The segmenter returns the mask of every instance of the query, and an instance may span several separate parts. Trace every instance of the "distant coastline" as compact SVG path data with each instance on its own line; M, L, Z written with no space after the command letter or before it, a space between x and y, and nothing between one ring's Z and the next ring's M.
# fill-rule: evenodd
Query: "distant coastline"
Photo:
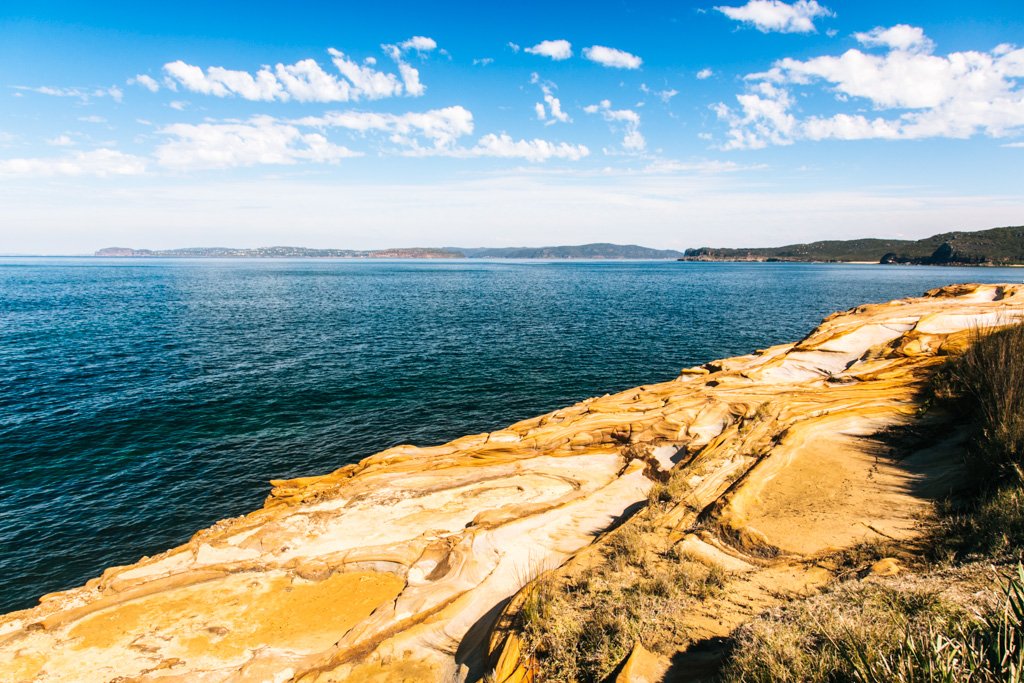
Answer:
M252 248L197 247L162 250L139 249L124 247L106 247L95 252L95 257L124 258L348 258L352 259L379 258L446 259L471 258L550 259L594 259L625 260L629 259L674 260L684 257L684 252L654 249L637 245L620 245L604 243L569 246L490 248L459 248L453 247L431 248L397 248L373 250L324 249L284 246Z
M108 247L97 250L93 256L115 258L422 258L426 259L449 258L464 258L463 254L448 250L428 248L405 248L374 250L316 249L298 247L276 246L246 249L242 248L202 247L161 250L138 249L123 247Z
M1024 226L1011 226L971 232L961 231L939 234L919 240L890 240L873 238L852 240L836 240L763 248L718 248L704 247L686 250L680 261L745 262L816 262L967 266L1012 266L1024 264Z
M124 247L107 247L97 250L93 256L104 258L241 258L404 259L501 259L672 260L688 262L777 262L975 266L1024 266L1024 226L1009 226L977 231L958 231L938 234L919 240L871 238L848 240L830 240L773 247L743 248L699 247L682 251L606 243L535 247L406 247L370 250L276 246L252 248L217 247L191 247L159 250Z

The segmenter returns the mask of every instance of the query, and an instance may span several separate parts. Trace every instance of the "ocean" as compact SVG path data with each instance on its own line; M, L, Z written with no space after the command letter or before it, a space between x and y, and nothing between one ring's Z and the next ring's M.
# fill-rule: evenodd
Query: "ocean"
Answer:
M217 520L257 509L269 491L268 480L325 473L396 444L430 445L504 425L597 395L674 378L681 368L803 337L832 311L913 295L953 282L1021 282L1020 269L742 263L359 260L157 260L70 258L0 258L0 589L0 612L32 606L41 594L78 585L112 565L129 563L176 545Z

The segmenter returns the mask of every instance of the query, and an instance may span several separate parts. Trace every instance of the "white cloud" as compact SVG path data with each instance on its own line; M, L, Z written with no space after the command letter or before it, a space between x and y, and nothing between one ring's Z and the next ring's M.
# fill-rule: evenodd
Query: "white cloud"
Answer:
M1012 142L1014 143L1008 143L1000 146L1007 148L1024 148L1024 142Z
M546 88L544 88L543 96L553 121L567 123L572 121L569 115L562 110L560 100L552 95L552 93Z
M590 154L586 146L552 142L540 139L516 140L504 133L483 135L473 147L457 146L458 139L474 133L473 113L460 105L422 112L412 112L400 115L369 112L331 112L319 117L308 117L291 121L293 125L322 128L341 128L364 134L372 132L385 134L390 142L400 145L400 154L407 156L444 156L460 158L494 157L501 158L520 158L532 162L541 162L553 158L577 160Z
M424 95L426 88L419 79L419 71L405 61L403 55L411 49L421 53L427 52L436 48L436 43L433 39L421 36L414 37L396 46L385 44L380 47L391 57L398 67L406 93L410 96L416 97ZM447 54L443 49L442 53Z
M910 26L870 32L872 44L886 45L891 49L883 55L868 54L854 48L837 57L825 56L802 60L788 58L777 61L769 71L747 76L748 89L737 97L737 110L719 102L713 109L730 128L725 148L757 148L772 144L788 144L800 139L909 139L933 137L967 138L978 133L999 138L1024 129L1024 90L1018 81L1024 76L1024 49L1000 46L989 52L955 52L942 56L931 54L931 40ZM815 115L799 118L792 89L817 86L827 88L839 103L847 103L854 109L829 115ZM863 114L865 104L880 114Z
M31 87L27 86L12 86L15 90L33 92L49 96L79 98L84 105L94 98L100 98L109 97L119 103L123 100L123 91L115 85L105 88L54 87L48 86Z
M340 73L352 84L352 88L345 88L346 92L344 97L338 97L329 101L346 101L350 99L358 100L360 96L373 100L397 96L402 92L402 84L394 74L379 71L370 66L364 66L357 63L338 50L332 48L328 51L332 57L332 61ZM393 58L398 61L401 53L396 46L388 46Z
M646 142L639 130L640 124L640 117L638 113L632 110L626 109L617 110L613 109L610 101L606 99L597 104L589 105L583 109L588 114L600 114L604 120L608 122L613 129L621 131L623 135L622 148L629 152L642 152L646 147Z
M91 115L89 116L79 117L78 120L83 122L97 124L102 124L107 122L107 119L101 116L95 115Z
M156 80L148 75L142 74L138 74L134 78L128 79L127 83L130 85L134 84L139 85L147 89L151 92L157 92L159 89L159 85Z
M487 66L494 62L494 59L489 57L484 58L476 58L471 61L474 66Z
M704 68L696 73L696 78L699 80L705 80L709 78L714 75L713 69L708 68Z
M360 133L376 132L388 134L390 142L418 149L420 138L436 149L451 147L461 136L472 134L474 128L472 112L459 105L445 108L397 115L384 113L347 111L343 112L330 112L318 117L307 117L291 121L293 125L321 128L341 128Z
M73 97L88 98L88 93L78 88L59 88L47 86L42 86L33 88L25 86L14 86L16 89L30 91L50 96L63 97Z
M532 163L539 163L554 159L562 159L576 161L589 155L590 151L585 145L577 145L553 142L541 139L528 140L524 139L517 140L502 132L501 134L488 134L480 138L475 146L469 148L457 147L438 150L416 150L409 153L415 155L438 155L465 158L491 157L509 159L523 159Z
M679 94L679 91L674 89L667 89L658 91L650 88L645 84L641 83L640 90L645 94L650 94L659 98L662 102L667 103L673 98Z
M557 61L565 60L571 58L573 54L570 41L562 39L556 40L545 40L532 47L525 48L525 52L536 55L545 56Z
M302 161L334 163L343 158L358 156L357 152L332 144L322 134L301 132L296 126L279 122L270 117L255 117L247 122L184 124L173 124L157 131L173 139L158 146L155 153L159 164L172 169L185 170L211 168L226 168L264 164L292 164Z
M341 77L328 73L314 59L305 59L292 64L277 63L273 68L265 65L254 73L216 67L202 68L178 60L165 65L164 70L169 76L167 83L172 89L179 85L190 91L220 97L235 96L254 101L340 102L380 99L402 95L421 96L426 89L419 79L419 71L405 60L404 54L411 50L423 54L436 49L436 42L429 37L415 36L396 45L384 44L381 49L397 64L398 75L375 69L376 61L372 56L360 64L341 51L332 48L328 50L331 60Z
M642 172L649 174L689 174L693 173L707 175L739 172L743 171L762 170L768 167L764 164L750 165L742 165L732 161L708 160L702 160L685 162L676 160L664 159L657 159L646 166Z
M176 100L170 102L168 106L173 109L178 111L182 111L189 106L189 102L185 101Z
M483 135L474 146L459 146L458 140L473 133L474 126L472 113L460 105L441 109L397 114L356 111L329 112L323 115L286 120L260 115L245 121L228 121L169 125L157 131L169 139L156 148L155 157L160 166L175 170L219 169L267 164L288 165L302 162L331 163L362 154L330 142L326 135L326 129L341 129L362 135L374 133L386 136L387 141L398 146L397 153L406 156L426 156L518 158L533 162L557 159L577 160L590 154L588 147L539 139L517 140L503 133Z
M520 45L519 45L511 41L507 43L507 47L514 53L518 53L521 49Z
M573 160L578 160L589 155L589 149L583 145L573 145L565 143L553 143L542 139L524 140L514 140L506 134L497 135L489 134L481 138L475 147L470 150L470 156L488 156L506 158L522 158L532 162L539 162L554 158Z
M741 7L718 6L714 8L731 19L751 24L761 32L808 33L817 31L813 20L819 17L833 16L832 12L814 0L798 0L791 5L779 0L751 0Z
M415 50L419 52L428 52L437 48L437 44L435 40L431 38L423 36L414 36L398 45L403 50Z
M931 52L935 46L933 42L925 36L923 28L900 24L889 28L877 27L866 33L857 33L853 36L862 44L869 47L886 47L894 50Z
M796 118L788 111L793 105L793 101L788 91L766 82L759 84L750 92L736 96L742 112L740 115L722 103L712 106L718 117L729 124L729 141L724 145L724 149L757 149L765 147L769 144L782 145L791 144L797 123Z
M345 101L359 98L353 94L354 87L347 82L325 72L314 59L305 59L290 65L278 64L275 68L276 76L290 97L300 102L328 102ZM343 55L331 53L337 66L339 61L346 63ZM342 68L338 67L343 74L347 75Z
M0 174L9 174L23 176L78 176L139 175L146 171L146 161L140 157L123 153L114 149L101 148L94 150L74 153L63 157L37 158L20 158L0 160Z
M567 113L563 111L560 100L554 96L554 90L558 88L555 84L549 81L541 81L537 72L531 75L531 83L538 85L541 89L544 103L536 103L534 107L539 120L545 120L547 125L551 125L559 122L566 123L571 122L571 119ZM545 103L548 109L545 112Z
M54 138L46 140L48 145L61 147L66 146L71 146L75 144L71 137L65 134L58 135Z
M210 67L204 72L202 68L188 64L181 60L177 60L164 65L165 72L187 90L203 94L225 97L236 95L248 100L267 101L277 99L290 99L288 94L269 68L265 66L260 69L255 76L244 71L231 70L220 67Z
M642 64L642 59L636 55L614 48L596 45L590 47L584 48L583 53L584 57L589 60L607 67L627 69L638 69Z

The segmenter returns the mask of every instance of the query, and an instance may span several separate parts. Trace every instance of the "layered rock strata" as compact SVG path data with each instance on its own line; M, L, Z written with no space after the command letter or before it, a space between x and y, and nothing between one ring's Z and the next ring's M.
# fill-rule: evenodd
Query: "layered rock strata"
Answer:
M913 536L929 486L941 486L942 471L878 465L860 437L912 417L921 385L944 355L963 350L976 329L1024 318L1024 286L962 285L935 290L919 298L861 307L831 316L805 340L686 370L675 380L592 399L494 432L469 436L433 448L398 446L324 476L276 482L264 508L200 531L186 544L129 566L112 568L80 588L45 596L38 607L0 617L0 672L11 681L439 681L480 679L505 652L498 680L530 677L529 663L508 650L517 644L493 628L511 598L540 573L571 565L593 541L646 503L649 488L670 469L684 469L692 493L664 517L665 538L756 582L758 564L742 550L771 548L773 556L799 557L850 545L874 533L896 538ZM713 518L729 543L690 531L698 517Z

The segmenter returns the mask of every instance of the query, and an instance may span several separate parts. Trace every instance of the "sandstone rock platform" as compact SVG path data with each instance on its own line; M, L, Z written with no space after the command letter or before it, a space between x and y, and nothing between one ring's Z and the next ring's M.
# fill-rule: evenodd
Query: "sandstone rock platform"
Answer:
M398 446L324 476L278 481L262 509L200 531L186 544L128 566L114 567L80 588L44 596L37 607L0 617L0 672L11 681L478 681L504 652L496 680L529 680L530 668L495 627L513 597L542 572L568 571L603 535L646 504L649 490L668 468L685 470L691 495L662 518L664 538L736 575L748 603L743 609L728 601L693 618L694 637L722 635L775 588L812 589L829 578L799 562L826 550L847 547L875 534L896 539L913 537L932 497L942 494L957 475L945 443L902 464L879 463L863 437L914 418L923 384L946 355L962 351L978 328L1008 324L1024 317L1024 285L958 285L931 291L923 297L865 306L832 315L804 340L685 370L677 379L593 399L491 432L428 448ZM713 518L730 540L692 531L696 518ZM762 562L767 547L779 561Z

